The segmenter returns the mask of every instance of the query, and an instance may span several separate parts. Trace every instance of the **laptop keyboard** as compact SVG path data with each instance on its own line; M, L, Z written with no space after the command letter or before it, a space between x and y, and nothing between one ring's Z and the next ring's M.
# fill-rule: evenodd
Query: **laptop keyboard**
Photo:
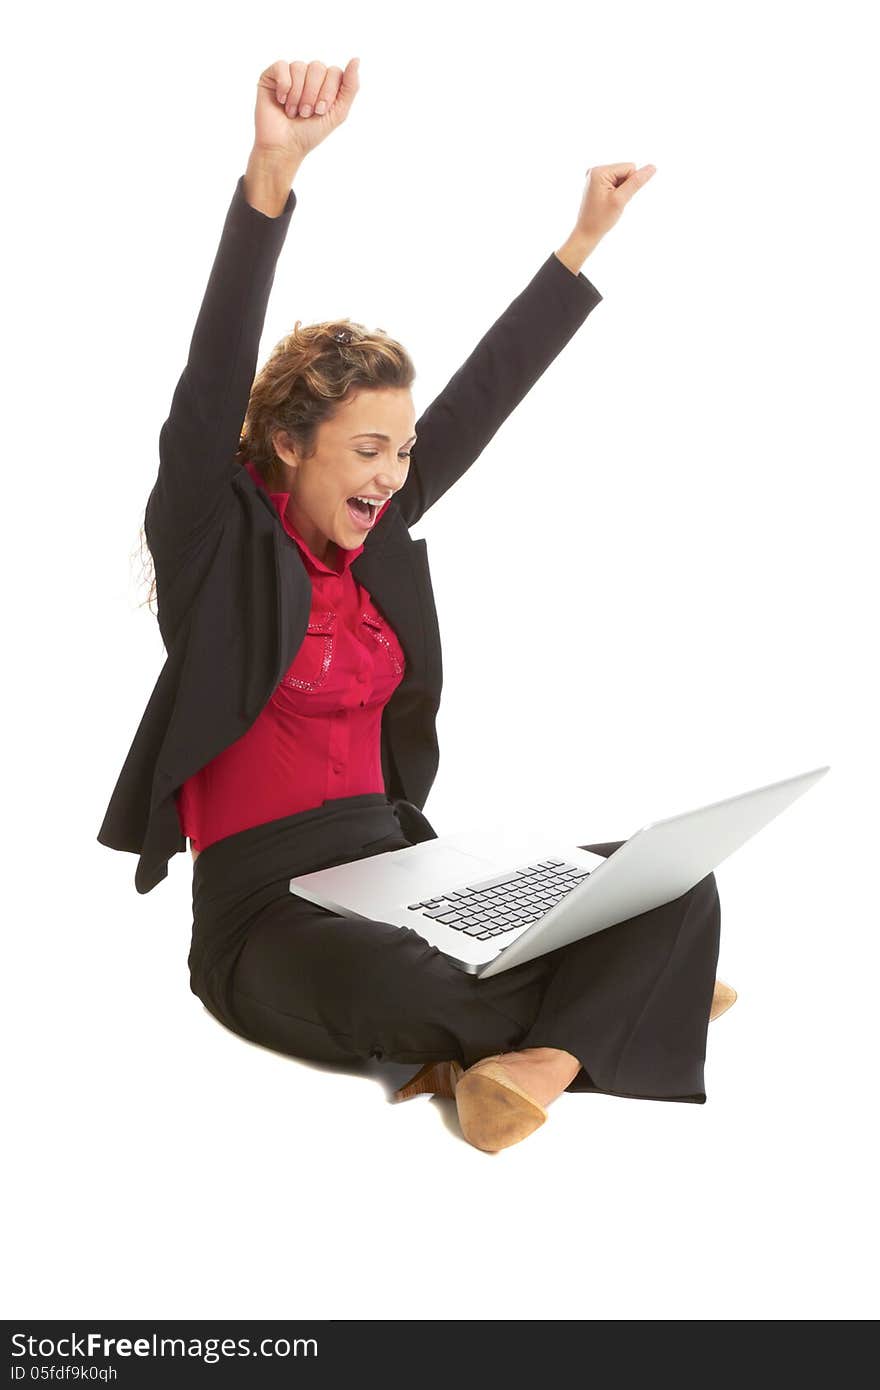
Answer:
M483 940L526 926L542 917L589 876L591 871L581 866L555 860L547 860L408 906L408 910Z

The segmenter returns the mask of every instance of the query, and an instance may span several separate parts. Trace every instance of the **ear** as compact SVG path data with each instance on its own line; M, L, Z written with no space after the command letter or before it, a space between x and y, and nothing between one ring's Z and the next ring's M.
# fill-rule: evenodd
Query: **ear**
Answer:
M280 428L272 432L271 438L273 447L279 459L289 467L295 467L298 462L298 457L286 432Z

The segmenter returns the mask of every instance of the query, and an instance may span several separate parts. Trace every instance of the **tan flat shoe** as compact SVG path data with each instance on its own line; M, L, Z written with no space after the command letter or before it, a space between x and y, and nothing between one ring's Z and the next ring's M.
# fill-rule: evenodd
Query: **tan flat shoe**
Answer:
M731 987L720 980L716 980L710 1014L710 1022L718 1017L729 1009L737 999L737 992Z
M523 1140L547 1120L547 1111L531 1096L516 1084L508 1072L496 1059L504 1054L498 1054L482 1059L457 1077L454 1092L462 1134L470 1144L486 1152L496 1152Z

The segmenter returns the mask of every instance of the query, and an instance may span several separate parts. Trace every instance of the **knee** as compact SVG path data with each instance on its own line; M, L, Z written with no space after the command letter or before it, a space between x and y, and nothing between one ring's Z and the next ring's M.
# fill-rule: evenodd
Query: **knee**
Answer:
M578 846L583 850L595 853L607 858L622 846L626 841L612 841L587 844Z
M689 891L693 900L703 905L706 911L714 914L720 911L720 900L717 883L714 872L711 872L703 878Z

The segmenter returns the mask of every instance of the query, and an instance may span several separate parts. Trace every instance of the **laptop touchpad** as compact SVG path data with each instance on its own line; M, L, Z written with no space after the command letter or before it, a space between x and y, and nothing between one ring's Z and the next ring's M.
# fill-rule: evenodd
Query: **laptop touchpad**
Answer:
M402 885L407 882L418 882L420 895L424 897L454 889L476 879L484 872L491 873L497 864L495 859L472 853L438 841L427 841L411 848L414 852L402 850L377 858L377 863L394 875L394 882Z

